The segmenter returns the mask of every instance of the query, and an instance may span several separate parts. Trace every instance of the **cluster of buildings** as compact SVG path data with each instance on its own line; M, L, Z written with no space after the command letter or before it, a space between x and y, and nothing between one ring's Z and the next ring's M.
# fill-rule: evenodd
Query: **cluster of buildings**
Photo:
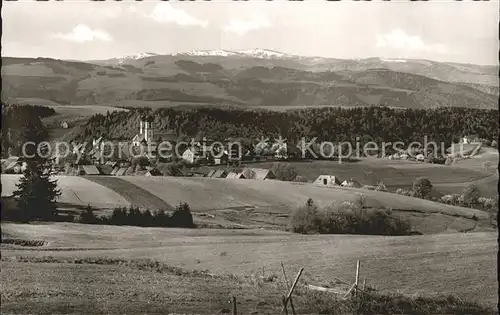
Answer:
M286 143L262 143L254 147L254 150L245 149L239 144L227 141L229 147L223 147L219 141L217 146L213 140L201 139L190 139L188 143L181 144L177 135L173 133L157 133L154 128L152 118L145 118L140 121L139 132L129 141L122 141L113 146L113 156L108 158L111 143L105 143L103 136L92 140L92 144L72 143L72 154L83 156L84 163L98 165L107 165L110 160L116 161L123 164L139 156L145 157L152 162L158 161L165 162L182 160L189 165L223 165L234 164L243 160L262 161L287 159L289 150ZM123 169L130 165L123 165Z
M214 178L238 179L250 179L265 180L269 180L276 179L276 175L270 169L254 168L244 168L241 172L237 172L229 171L223 169L211 170L205 177Z
M26 168L27 167L27 163L23 161L23 159L17 156L11 156L6 159L2 159L1 162L1 168L2 174L14 174L23 172Z

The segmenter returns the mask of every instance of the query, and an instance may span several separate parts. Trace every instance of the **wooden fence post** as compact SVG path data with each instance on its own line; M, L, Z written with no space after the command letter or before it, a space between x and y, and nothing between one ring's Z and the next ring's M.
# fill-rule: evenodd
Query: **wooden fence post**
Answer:
M305 268L301 268L298 273L287 296L285 300L285 304L281 312L282 313L285 311L286 307L286 305L292 294L295 288L302 273L304 269Z
M232 305L232 313L233 315L237 315L236 299L233 295L231 303Z
M357 295L358 289L359 280L360 264L360 260L357 260L356 271L355 285L354 294Z
M290 287L286 273L283 263L282 261L281 263L282 270L284 278L284 279L286 286L287 290L291 289L290 288ZM295 315L296 314L293 303L292 297L290 295L290 305L292 312L293 315ZM286 306L285 307L286 309Z
M362 290L364 291L366 287L366 278L364 278L363 281Z
M288 315L287 305L286 298L285 296L282 296L282 302L285 314Z

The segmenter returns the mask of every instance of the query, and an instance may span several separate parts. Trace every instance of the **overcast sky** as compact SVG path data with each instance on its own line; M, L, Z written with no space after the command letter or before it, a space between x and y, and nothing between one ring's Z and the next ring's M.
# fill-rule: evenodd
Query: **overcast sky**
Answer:
M291 2L280 0L269 2L250 1L246 2L214 1L209 2L145 1L99 2L66 0L62 2L39 2L31 1L3 2L2 15L3 19L2 56L47 57L82 60L111 58L142 52L151 52L166 54L193 50L265 48L293 54L345 58L364 58L371 57L394 58L420 58L443 61L484 64L498 64L498 35L499 1L477 2L438 1L417 3L408 1L398 2L355 2L351 1L333 2L306 0L302 2Z

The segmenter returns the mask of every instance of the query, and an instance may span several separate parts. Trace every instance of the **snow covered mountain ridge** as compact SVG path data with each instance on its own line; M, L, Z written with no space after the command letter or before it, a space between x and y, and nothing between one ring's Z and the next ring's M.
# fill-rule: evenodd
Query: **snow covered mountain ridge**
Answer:
M174 54L172 55L199 56L233 56L250 57L264 59L274 59L295 57L295 56L267 49L255 48L256 49L240 50L197 50Z
M116 58L119 64L120 64L127 60L136 60L140 59L154 56L158 56L160 54L145 52L141 52L139 53L122 57L118 58Z

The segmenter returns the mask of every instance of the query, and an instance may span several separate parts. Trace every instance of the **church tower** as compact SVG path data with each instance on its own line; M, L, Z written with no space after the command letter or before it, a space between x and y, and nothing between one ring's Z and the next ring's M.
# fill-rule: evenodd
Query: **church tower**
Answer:
M153 142L153 133L154 131L152 119L145 119L143 123L144 129L143 134L144 132L144 138L147 143Z

